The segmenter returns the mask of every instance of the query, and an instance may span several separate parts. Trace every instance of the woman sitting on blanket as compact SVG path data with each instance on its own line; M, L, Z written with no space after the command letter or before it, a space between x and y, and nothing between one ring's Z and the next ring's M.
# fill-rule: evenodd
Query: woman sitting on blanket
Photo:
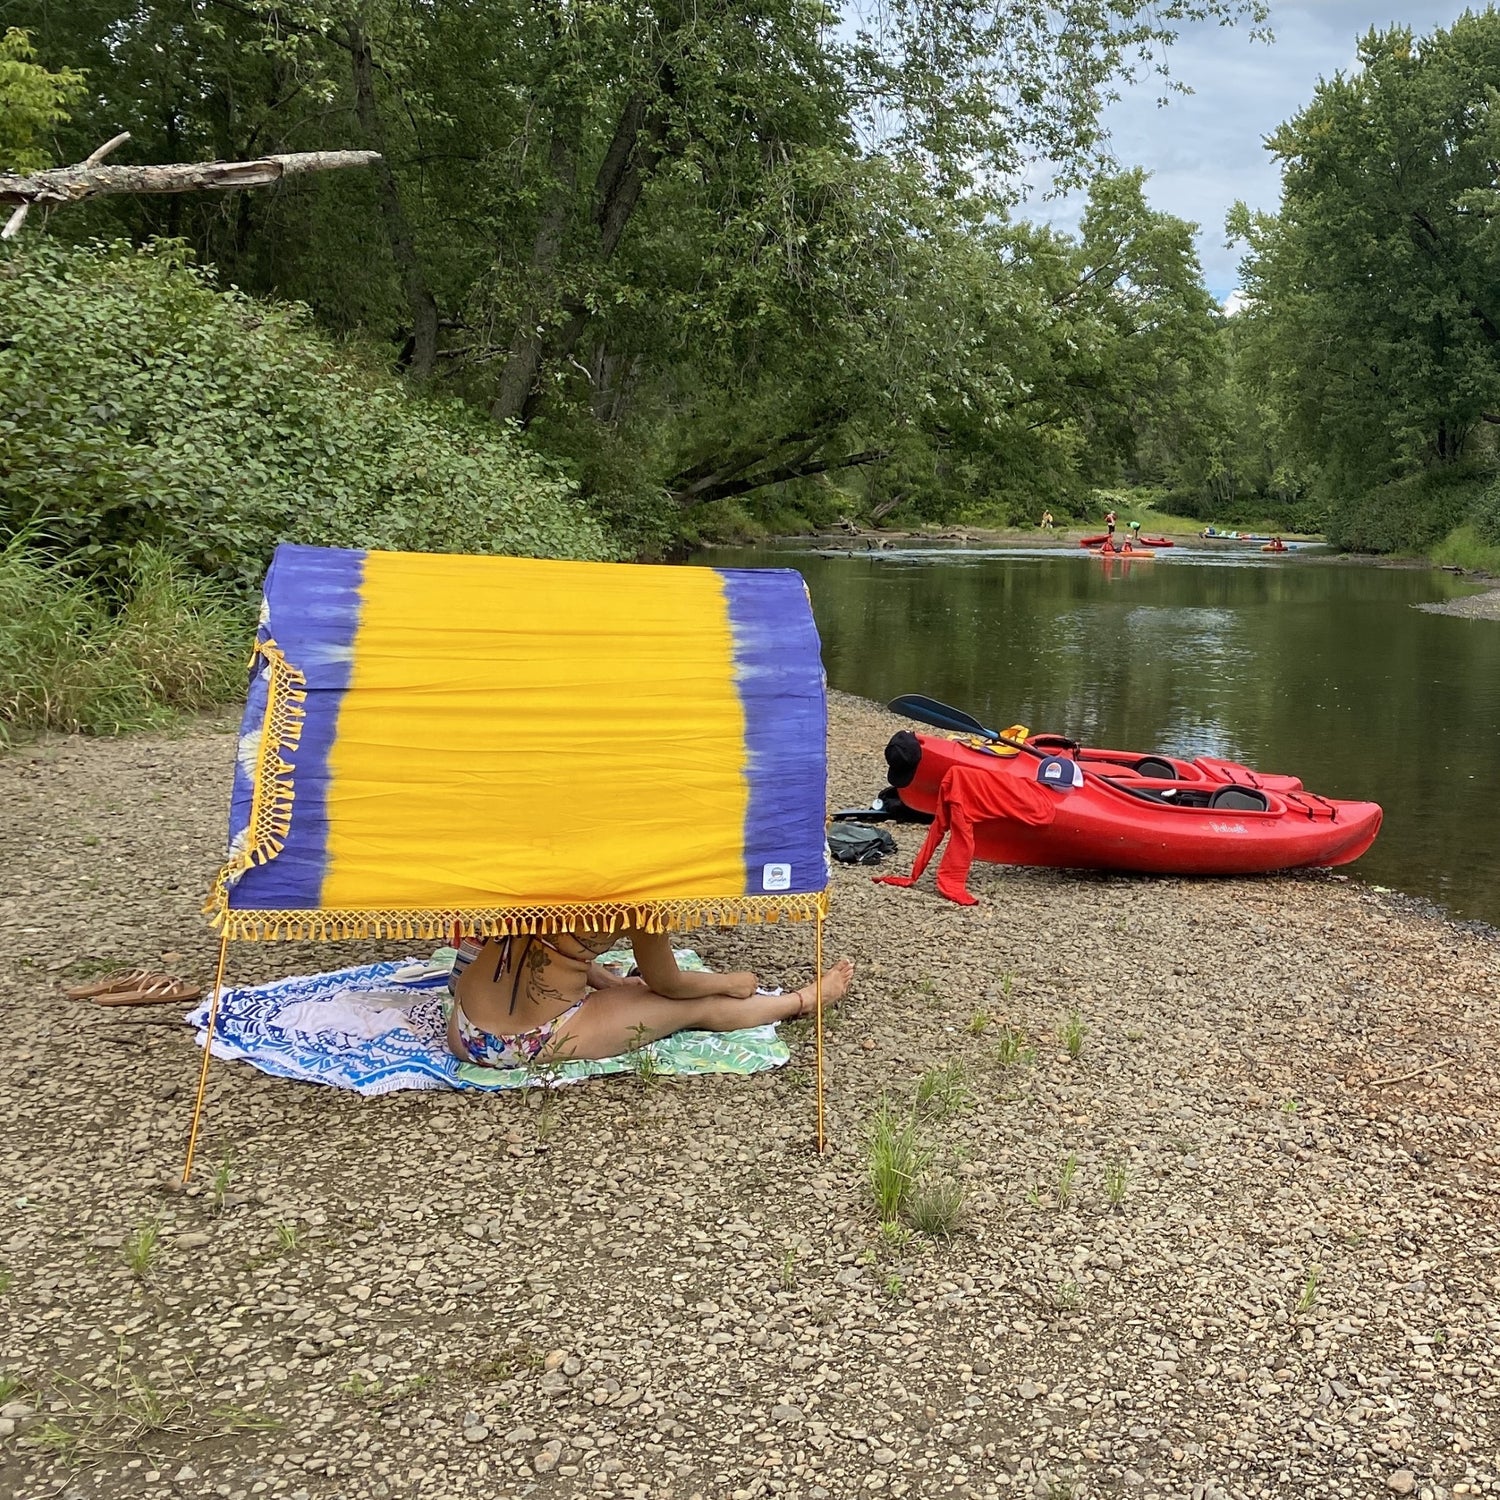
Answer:
M448 1025L448 1047L460 1060L494 1068L523 1067L529 1063L608 1058L685 1029L726 1031L804 1017L815 1010L819 985L810 983L791 993L759 994L756 976L748 972L724 973L680 971L667 935L633 930L628 933L640 976L623 979L598 964L597 956L618 942L620 933L566 933L464 941L449 986L455 998ZM821 976L822 999L828 1005L844 997L853 976L852 963L842 958Z

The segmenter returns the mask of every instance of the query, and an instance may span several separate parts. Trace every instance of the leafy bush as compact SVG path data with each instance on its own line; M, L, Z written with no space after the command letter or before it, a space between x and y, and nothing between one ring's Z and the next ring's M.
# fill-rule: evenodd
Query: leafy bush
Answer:
M244 592L255 589L278 540L389 549L602 558L613 549L567 479L524 447L516 435L452 401L411 397L395 378L361 362L315 329L305 309L217 291L177 245L100 244L73 249L34 235L0 255L0 527L15 532L41 526L69 562L113 579L141 543L150 543Z
M1494 483L1492 472L1463 464L1428 471L1369 490L1348 492L1334 497L1329 506L1326 530L1329 540L1344 549L1380 553L1426 551L1469 519L1472 507L1486 495Z
M1490 547L1500 547L1500 475L1490 481L1471 503L1470 516L1474 530L1481 542Z
M141 546L127 562L123 602L116 609L98 588L15 537L0 553L0 746L20 731L58 730L105 734L164 723L174 710L197 711L239 696L253 623L247 608L233 605L215 585L190 575L182 564L156 548Z

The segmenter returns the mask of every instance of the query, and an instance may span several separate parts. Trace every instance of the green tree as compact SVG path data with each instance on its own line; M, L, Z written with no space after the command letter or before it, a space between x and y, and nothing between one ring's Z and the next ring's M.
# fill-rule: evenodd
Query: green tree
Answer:
M1481 425L1500 421L1500 245L1488 196L1493 193L1497 116L1494 80L1500 77L1500 14L1488 9L1418 41L1406 27L1370 33L1360 42L1358 70L1320 84L1311 104L1268 141L1283 170L1283 204L1275 217L1236 209L1229 226L1248 245L1242 273L1249 299L1247 335L1290 452L1323 475L1328 488L1374 484L1465 455Z
M7 12L34 26L45 55L87 68L96 86L72 128L80 152L124 127L146 160L371 145L385 158L378 171L222 198L139 200L71 210L62 232L181 236L237 286L306 300L330 326L389 339L412 374L441 382L567 464L601 509L640 538L662 537L685 506L842 477L885 502L910 482L930 498L966 496L1015 436L1033 471L1076 475L1085 461L1113 465L1153 396L1123 376L1180 388L1145 305L1174 307L1166 286L1137 291L1129 265L1067 303L1069 247L1010 221L1017 166L1046 156L1072 181L1100 162L1099 106L1126 78L1152 73L1182 23L1262 15L1258 0L1075 0L929 5L893 0L848 27L824 0L605 0L583 7L552 0L90 0L7 0ZM1159 226L1130 231L1144 256ZM1108 252L1104 218L1093 249Z
M67 118L70 105L82 95L85 82L83 74L67 68L50 71L35 61L35 52L27 32L11 27L0 36L0 170L16 172L34 171L48 165L51 159L43 143L50 132Z

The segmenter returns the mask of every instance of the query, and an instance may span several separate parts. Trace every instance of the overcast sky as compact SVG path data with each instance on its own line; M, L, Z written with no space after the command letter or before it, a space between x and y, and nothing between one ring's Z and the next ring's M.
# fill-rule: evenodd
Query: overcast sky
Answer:
M1237 252L1224 246L1225 213L1237 198L1253 207L1274 210L1279 202L1279 173L1263 147L1264 137L1309 102L1318 79L1353 66L1357 40L1372 26L1408 25L1419 35L1451 24L1469 6L1449 0L1270 0L1274 42L1252 42L1245 28L1198 27L1185 31L1171 51L1172 72L1195 92L1158 108L1156 87L1148 83L1129 91L1106 115L1121 165L1142 166L1152 174L1146 190L1152 206L1199 224L1200 253L1208 286L1222 302L1237 286ZM1076 221L1073 205L1034 202L1022 213L1067 224Z

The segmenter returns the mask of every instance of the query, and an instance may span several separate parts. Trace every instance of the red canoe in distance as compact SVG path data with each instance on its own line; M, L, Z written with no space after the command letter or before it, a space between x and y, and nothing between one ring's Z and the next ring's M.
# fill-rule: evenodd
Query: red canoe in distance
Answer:
M1174 540L1166 537L1151 537L1142 535L1133 539L1136 546L1147 546L1155 548L1169 548L1175 545ZM1107 533L1080 539L1079 546L1085 548L1091 548L1101 546L1110 539ZM1123 539L1123 534L1119 534Z
M1188 875L1237 875L1349 863L1365 852L1378 834L1383 812L1375 803L1327 799L1292 787L1272 788L1269 783L1296 779L1256 776L1257 783L1211 779L1201 763L1170 762L1199 766L1198 779L1141 775L1118 764L1124 752L1082 751L1084 782L1072 791L1059 792L1055 819L1043 827L1006 819L985 820L974 825L975 856L994 863ZM1038 763L1033 756L999 757L958 741L917 735L921 755L913 777L900 791L902 801L919 812L934 813L942 777L954 766L982 767L990 775L1035 778ZM1246 771L1232 762L1215 762L1216 767ZM1148 763L1166 758L1137 757Z

